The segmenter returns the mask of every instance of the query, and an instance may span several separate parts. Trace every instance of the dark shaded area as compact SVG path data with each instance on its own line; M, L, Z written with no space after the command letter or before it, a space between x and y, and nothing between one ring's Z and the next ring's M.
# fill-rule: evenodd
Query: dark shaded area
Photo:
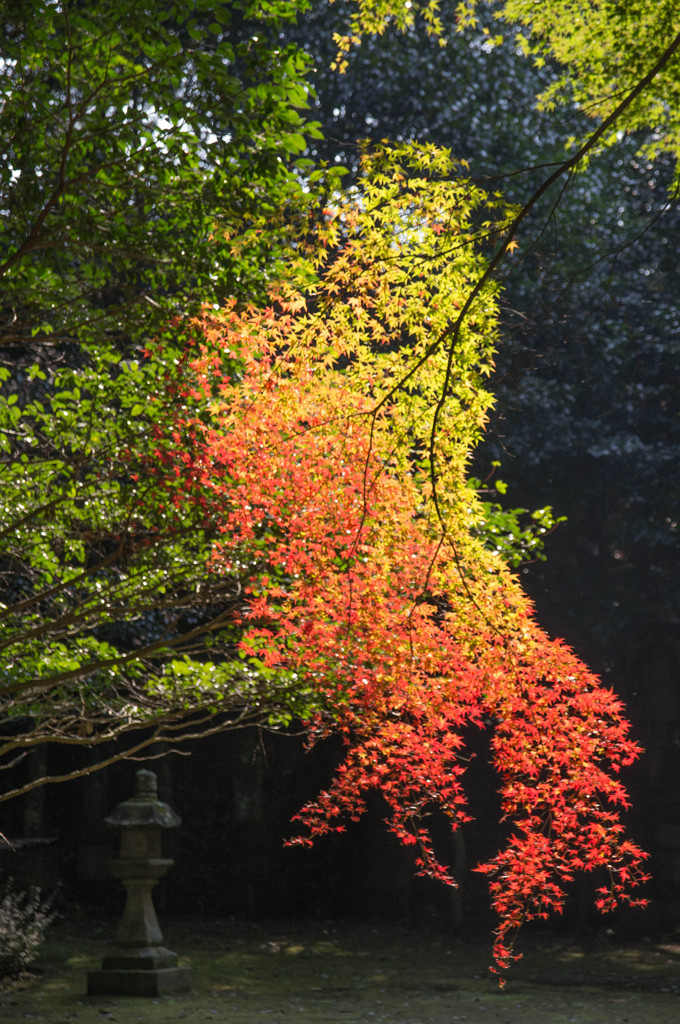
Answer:
M45 1024L60 1024L74 1015L85 1024L113 1018L121 1024L166 1024L177 1019L192 1024L214 1019L249 1024L269 1018L297 1024L332 1023L369 1019L377 1024L448 1024L457 1020L503 1024L562 1024L566 1020L587 1021L591 1024L676 1024L680 978L680 947L673 943L626 943L611 935L577 943L539 931L525 938L522 947L525 957L513 969L503 992L488 971L488 939L479 934L462 942L430 926L368 925L282 921L250 922L189 920L169 924L168 939L181 947L194 979L194 991L154 1000L83 998L83 971L105 951L110 921L79 922L53 928L44 951L39 975L0 995L3 1020L36 1020Z

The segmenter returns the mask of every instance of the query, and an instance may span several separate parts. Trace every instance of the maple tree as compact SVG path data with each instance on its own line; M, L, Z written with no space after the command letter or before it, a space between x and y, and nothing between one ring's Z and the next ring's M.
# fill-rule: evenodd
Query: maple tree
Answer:
M631 712L651 754L637 771L638 782L654 763L660 729L645 725L638 671L630 669L652 621L670 616L677 605L677 456L674 423L678 315L673 258L677 211L673 188L677 104L671 98L679 67L676 51L633 107L622 113L589 164L553 183L517 233L518 249L497 269L503 281L502 336L492 387L496 400L484 441L475 454L476 472L484 479L498 459L516 503L553 503L569 520L550 541L548 567L524 565L520 572L540 608L541 621L569 638L637 706ZM488 177L520 206L571 151L570 137L586 139L613 104L653 68L663 46L672 42L674 5L600 4L476 4L476 22L459 31L455 0L439 4L446 46L428 32L416 1L401 13L413 19L406 32L388 25L380 36L356 30L361 40L348 51L345 74L325 72L336 51L329 28L327 4L318 0L295 33L315 57L316 110L327 141L313 145L316 154L352 167L357 135L436 141L470 161L471 175L479 182ZM360 6L354 0L335 0L332 26L339 34ZM560 40L565 60L547 59L550 39ZM583 69L609 78L588 90ZM508 19L522 5L529 23L524 27ZM549 106L535 99L560 84ZM653 97L668 97L650 114ZM648 804L640 801L637 814L645 815ZM655 786L659 809L666 802Z
M643 852L625 836L617 811L628 803L618 772L639 754L618 701L562 642L545 636L516 580L477 530L482 516L478 499L466 480L467 459L480 434L491 399L483 384L492 367L496 322L495 286L479 290L454 352L438 344L484 266L479 243L513 217L497 199L474 186L442 150L404 146L365 154L359 185L327 206L321 225L300 247L298 281L272 289L270 306L207 311L194 325L200 350L192 360L188 394L203 412L179 419L171 437L158 438L158 481L177 511L194 502L221 533L211 552L212 572L239 581L245 599L234 619L238 657L256 676L284 678L312 700L311 741L338 731L348 744L333 784L298 814L304 833L291 841L306 844L364 813L368 791L379 789L389 806L388 826L404 844L418 844L418 869L443 881L455 881L438 858L428 829L428 814L437 807L457 830L469 817L464 791L466 726L488 727L508 839L504 848L477 870L488 874L493 904L499 918L494 955L499 971L513 961L512 936L521 923L562 909L567 884L579 870L604 872L596 904L602 910L640 901L633 891L644 879Z

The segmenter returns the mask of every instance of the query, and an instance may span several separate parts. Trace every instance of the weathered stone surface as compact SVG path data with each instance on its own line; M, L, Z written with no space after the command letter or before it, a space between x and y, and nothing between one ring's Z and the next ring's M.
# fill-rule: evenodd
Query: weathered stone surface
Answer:
M89 972L87 983L87 994L93 996L111 995L152 997L189 990L191 983L190 969L186 967L173 967L151 970L103 970Z
M118 944L124 947L142 947L159 945L162 941L162 933L157 918L151 892L160 878L164 876L173 863L173 860L145 859L126 860L122 858L109 863L113 872L124 884L127 895L123 916L117 932Z
M136 829L150 826L154 829L178 827L181 823L181 819L169 806L158 799L156 773L143 769L136 773L136 789L134 797L120 804L105 820L109 825L125 829L132 828Z
M103 958L102 968L108 970L151 970L164 969L177 966L177 954L163 946L151 946L146 948L132 952L115 950Z

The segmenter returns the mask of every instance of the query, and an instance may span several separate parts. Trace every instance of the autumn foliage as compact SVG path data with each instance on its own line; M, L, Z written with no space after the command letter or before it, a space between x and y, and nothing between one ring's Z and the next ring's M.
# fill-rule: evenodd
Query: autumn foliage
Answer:
M484 290L450 345L450 326L484 265L480 245L486 232L501 230L506 212L467 181L442 152L407 149L366 157L364 177L354 193L330 200L316 231L300 247L292 282L273 288L270 307L210 309L194 327L201 340L191 359L187 390L194 411L179 420L172 438L159 438L160 475L180 477L171 501L199 503L220 532L212 553L212 570L239 579L245 597L237 619L239 660L253 672L286 674L316 707L309 725L311 740L340 731L347 753L330 787L299 813L303 833L295 842L308 843L364 813L367 794L378 789L389 807L388 827L406 844L417 844L420 871L455 883L434 851L427 816L438 807L455 831L469 819L464 787L467 758L462 735L470 724L489 729L508 843L478 871L486 873L499 922L495 951L497 967L509 966L513 934L522 922L560 911L575 872L603 870L596 905L604 910L635 900L645 854L625 837L617 812L628 804L618 773L639 754L618 701L561 641L546 637L516 579L485 540L476 495L466 483L466 459L482 427L490 399L484 388L496 338L494 293Z

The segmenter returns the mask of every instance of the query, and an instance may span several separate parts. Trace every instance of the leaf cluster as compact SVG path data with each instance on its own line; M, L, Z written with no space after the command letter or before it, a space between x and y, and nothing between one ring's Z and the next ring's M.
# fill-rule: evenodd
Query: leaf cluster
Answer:
M305 169L298 162L309 138L319 130L305 120L307 60L296 47L279 42L278 25L295 10L279 3L161 3L148 8L132 2L46 4L33 0L24 4L4 4L0 26L0 235L2 295L0 302L0 343L24 344L32 338L52 340L124 339L150 331L174 310L184 311L231 294L255 293L277 268L277 253L307 201L300 182Z
M615 111L623 98L634 91L647 74L662 60L653 80L614 122L601 140L602 145L616 144L625 133L638 134L642 152L647 158L669 153L676 159L680 153L678 49L680 41L677 7L671 0L666 0L650 5L638 0L621 3L614 0L590 0L586 4L572 0L565 0L547 5L538 5L528 0L498 0L494 5L497 18L519 27L515 35L515 46L540 67L548 61L558 63L560 75L537 99L544 110L553 111L559 106L577 107L591 117L604 121ZM474 21L478 2L464 0L458 7L461 27Z
M466 459L479 431L469 407L483 412L482 384L491 356L488 338L498 314L491 289L482 295L486 330L462 335L452 372L435 343L469 286L465 273L479 273L475 223L484 198L467 179L452 176L447 154L404 146L366 154L363 176L350 196L330 208L318 234L319 281L305 292L278 288L269 307L206 313L199 325L205 344L194 362L196 399L209 403L210 419L188 421L200 440L182 500L202 502L211 491L222 534L211 551L214 572L241 574L245 597L238 650L242 662L291 675L302 689L318 695L312 740L339 731L347 743L347 754L330 787L300 812L303 845L363 815L369 791L379 789L389 806L388 825L402 842L418 846L418 865L425 874L455 882L435 853L427 818L437 807L456 830L469 820L464 788L466 725L491 726L493 757L509 839L505 847L478 870L488 873L494 906L500 918L494 957L500 970L512 962L512 937L522 922L560 911L575 871L604 871L608 881L597 899L601 909L639 900L633 891L644 879L644 853L624 836L617 810L628 801L617 774L639 754L619 703L561 641L551 641L536 624L529 603L504 564L477 536L481 513L475 493L465 482ZM448 375L454 382L438 442L443 465L439 502L447 510L445 530L432 508L428 469L422 467L421 444ZM423 175L439 165L447 171L447 184ZM449 251L458 238L457 257L442 266L437 253Z
M161 440L191 400L182 398L182 348L168 335L163 360L149 351L138 359L124 358L111 348L79 349L78 365L31 364L20 374L5 372L0 399L0 462L3 484L0 506L0 646L2 653L0 735L0 768L11 768L31 748L44 742L91 747L136 732L119 745L116 758L147 747L162 735L175 739L196 732L202 719L212 729L261 720L297 705L287 680L264 677L233 662L237 633L231 619L242 598L237 577L212 575L207 567L215 529L202 508L180 508L177 497L182 485L178 466L170 469L165 483L166 503L159 504L149 464L159 465ZM185 463L193 440L188 432L183 438ZM10 786L2 800L17 794Z

